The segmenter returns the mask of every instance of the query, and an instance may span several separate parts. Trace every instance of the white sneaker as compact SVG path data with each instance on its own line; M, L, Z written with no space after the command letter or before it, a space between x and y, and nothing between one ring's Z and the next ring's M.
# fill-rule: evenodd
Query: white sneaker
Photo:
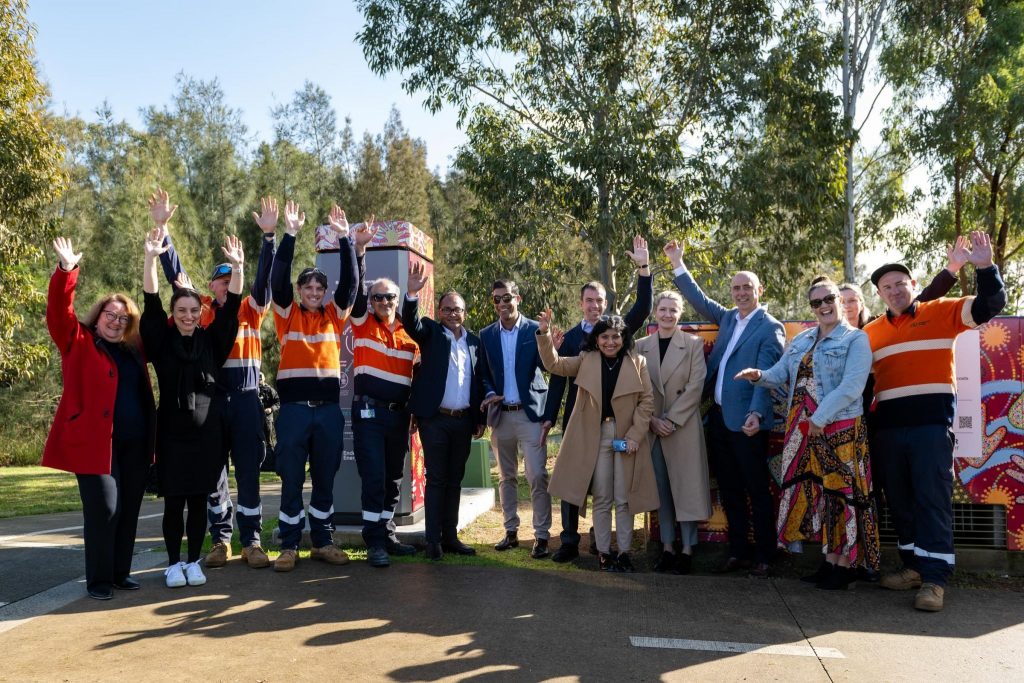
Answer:
M185 565L182 561L166 568L165 573L165 580L167 587L172 588L182 587L186 585L187 581L183 569Z
M189 586L197 586L205 584L207 580L200 567L198 562L192 562L184 566L185 577Z

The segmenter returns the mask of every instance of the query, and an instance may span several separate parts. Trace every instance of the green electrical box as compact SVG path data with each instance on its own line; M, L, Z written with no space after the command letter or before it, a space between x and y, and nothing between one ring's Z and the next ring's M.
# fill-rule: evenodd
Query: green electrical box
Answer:
M492 486L490 471L490 441L483 439L473 439L469 457L461 484L462 488L488 488Z

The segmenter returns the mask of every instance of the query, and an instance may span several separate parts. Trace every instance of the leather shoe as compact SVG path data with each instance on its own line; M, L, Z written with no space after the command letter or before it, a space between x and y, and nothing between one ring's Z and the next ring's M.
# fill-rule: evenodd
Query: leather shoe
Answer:
M718 567L713 570L713 573L720 574L736 572L750 567L750 562L746 560L742 560L735 557L729 557Z
M676 570L679 575L687 575L691 573L692 569L692 555L681 552L677 553L677 563Z
M553 553L551 560L557 563L567 563L579 557L579 550L577 545L573 544L564 543Z
M91 588L86 590L90 598L103 601L112 599L113 595L111 589L107 588Z
M749 570L748 576L754 578L768 578L770 575L770 566L766 563L758 563Z
M389 567L391 563L390 558L386 549L380 546L373 546L375 547L368 548L367 555L368 564L373 567L384 568Z
M675 554L665 551L663 551L653 569L657 573L676 573L678 560Z
M443 559L444 554L440 543L432 542L427 542L425 550L425 555L429 560L439 561Z
M139 581L129 576L123 579L114 581L113 584L114 588L122 590L139 590L141 585Z
M385 549L389 555L402 556L410 556L416 554L416 548L412 545L401 543L395 539L389 538L386 540Z
M529 556L534 559L541 559L549 556L548 543L548 539L535 539L533 547Z
M466 556L471 556L476 555L476 549L464 543L457 539L449 542L442 542L440 547L443 551L454 554Z
M503 539L494 546L494 549L499 552L518 547L519 544L516 531L508 531Z

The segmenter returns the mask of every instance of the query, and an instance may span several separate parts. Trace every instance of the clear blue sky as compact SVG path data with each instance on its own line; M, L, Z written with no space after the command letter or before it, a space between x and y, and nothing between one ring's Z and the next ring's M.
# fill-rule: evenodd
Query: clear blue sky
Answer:
M349 115L357 140L365 132L380 133L392 106L397 106L408 131L426 143L430 168L446 171L455 148L465 140L450 109L433 116L422 107L422 97L405 95L397 73L381 78L370 72L355 38L363 20L352 0L250 0L164 0L30 0L29 16L37 30L35 45L40 74L50 84L53 109L95 120L95 109L106 99L117 117L141 127L140 109L168 104L175 87L175 75L181 71L200 79L218 78L230 105L241 110L249 131L265 141L273 138L269 107L289 101L308 79L330 93L340 123Z

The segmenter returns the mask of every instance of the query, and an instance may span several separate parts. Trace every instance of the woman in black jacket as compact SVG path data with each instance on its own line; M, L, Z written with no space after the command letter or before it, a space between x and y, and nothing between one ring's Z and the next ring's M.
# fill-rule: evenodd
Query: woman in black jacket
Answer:
M217 372L227 358L236 336L243 275L244 252L237 237L227 236L223 251L232 268L226 304L219 308L213 322L205 328L199 326L202 304L199 294L193 289L176 289L171 298L171 317L169 321L158 294L157 264L159 255L166 250L160 231L156 229L148 234L145 242L144 307L141 322L141 333L147 358L155 366L160 392L160 402L157 412L156 462L161 491L165 499L163 531L169 562L165 575L167 587L204 584L206 579L198 564L205 531L207 497L215 488L223 465L221 423L214 400ZM188 564L180 561L181 540L187 532ZM182 520L186 505L188 509L187 523Z

